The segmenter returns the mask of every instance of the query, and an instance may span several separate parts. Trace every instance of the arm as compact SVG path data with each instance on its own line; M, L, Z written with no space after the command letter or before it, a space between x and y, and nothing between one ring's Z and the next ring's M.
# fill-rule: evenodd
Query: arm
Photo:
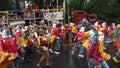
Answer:
M82 21L83 24L92 30L93 30L94 34L95 33L92 39L94 39L91 41L96 42L98 38L98 33L96 29L94 28L92 24L91 24L84 18Z

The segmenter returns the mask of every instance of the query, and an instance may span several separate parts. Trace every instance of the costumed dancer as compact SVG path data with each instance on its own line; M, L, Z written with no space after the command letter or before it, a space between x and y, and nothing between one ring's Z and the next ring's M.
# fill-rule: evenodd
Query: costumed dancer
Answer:
M69 42L68 38L69 40L69 34L70 30L69 29L69 25L67 24L65 24L65 26L63 30L63 40L65 44L66 47Z
M2 33L2 38L5 38L10 37L10 31L8 25L5 25L3 30Z
M117 52L115 57L113 57L113 58L116 63L120 62L120 23L119 25L118 23L117 28L115 32L113 42L114 40L114 44L117 48L118 52Z
M7 67L11 66L12 63L12 68L15 68L15 66L13 66L13 62L12 61L17 57L11 53L7 53L3 51L2 50L2 46L0 44L0 68L9 68Z
M106 22L103 22L102 25L101 29L106 37L108 35L108 31Z
M42 56L39 61L37 65L37 67L43 67L41 65L44 59L47 60L45 62L46 66L51 66L49 63L49 53L48 46L49 48L48 41L48 40L45 32L43 30L39 35L38 40L39 38L39 44L42 48L42 53L43 51Z
M97 31L100 27L99 22L95 22L94 27Z
M109 66L101 55L99 51L98 39L99 37L97 30L85 19L82 20L82 21L85 25L91 29L90 32L90 37L88 39L88 44L87 51L88 65L89 68L99 68L97 67L102 68L111 68Z
M0 68L8 68L9 67L16 68L13 62L16 57L18 57L18 55L16 51L16 49L14 53L10 52L12 53L9 53L10 46L9 48L8 47L5 48L8 48L7 50L9 51L7 52L6 53L4 47L6 46L1 45L4 43L2 42L6 40L3 39L1 33L0 35ZM5 42L5 43L6 43L7 42Z
M57 28L56 28L56 24L54 22L52 26L52 29L50 30L50 33L51 35L56 36L50 40L53 40L52 42L52 45L53 45L55 51L54 51L55 54L60 54L61 51L60 39L58 35L59 35ZM53 40L54 39L54 40Z
M22 31L22 27L21 26L17 26L16 28L15 35L18 46L19 51L18 49L19 57L19 62L23 62L24 60L24 54L25 52L24 47L22 47L21 43L22 45L23 41L22 38L23 40L22 35L23 37Z
M104 48L105 50L107 46L112 42L108 37L108 30L106 22L103 22L102 25L102 27L98 30L101 31L104 33Z
M32 51L32 40L30 36L29 28L27 27L25 27L25 30L22 36L21 42L20 46L21 44L22 48L24 48L25 51L24 60L25 61L31 62L32 61L31 57Z
M74 40L74 38L77 32L77 29L74 23L70 23L70 32L69 36L70 42L73 42Z
M98 37L98 41L97 45L99 46L99 50L100 54L103 58L105 61L109 61L111 57L110 55L105 52L104 51L104 42L105 44L104 39L104 33L102 31L98 31L99 36Z
M111 23L113 24L109 27L110 37L111 41L112 40L114 36L115 30L116 32L116 27L115 23Z
M60 22L57 26L58 35L60 44L61 46L62 44L63 32L64 27Z
M76 44L78 47L79 48L79 52L78 56L80 57L84 57L83 53L84 51L84 46L83 46L81 41L84 37L85 27L81 27L81 28L77 34L76 35L74 40L77 39L77 43Z

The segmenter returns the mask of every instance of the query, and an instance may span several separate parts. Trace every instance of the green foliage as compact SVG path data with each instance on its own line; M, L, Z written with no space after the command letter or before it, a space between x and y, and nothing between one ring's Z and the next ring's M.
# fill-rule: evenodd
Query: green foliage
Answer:
M3 10L1 11L6 10L10 10L16 7L14 6L16 5L14 5L12 0L0 0L0 10Z
M72 8L74 10L80 10L81 6L80 8L80 0L72 0L70 3L70 8Z
M103 20L105 20L110 23L114 22L118 22L119 20L120 15L119 10L120 12L120 6L118 2L118 0L92 0L88 3L85 3L84 7L82 8L89 13L92 13L98 15L99 18Z
M89 4L88 2L85 1L87 0L68 0L71 1L69 5L70 7L70 13L71 15L71 11L74 10L83 10L87 12L88 13L96 14L98 17L98 18L106 21L110 23L115 22L120 22L119 17L120 19L120 0L90 0ZM0 10L4 10L19 9L23 9L23 7L21 7L20 2L24 3L24 0L14 0L17 2L15 3L11 0L0 0ZM43 0L29 0L27 1L31 1L33 5L32 6L33 8L35 4L39 4L39 8L42 9L42 8L46 8L50 3L51 1L51 5L52 7L50 8L56 8L56 0L46 0L46 3L43 2ZM58 0L59 2L59 6L62 6L64 0Z

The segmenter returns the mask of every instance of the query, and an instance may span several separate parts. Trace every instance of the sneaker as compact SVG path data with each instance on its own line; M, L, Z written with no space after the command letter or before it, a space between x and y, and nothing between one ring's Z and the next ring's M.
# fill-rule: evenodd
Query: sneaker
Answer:
M114 57L113 56L113 60L117 63L119 63L120 62L120 58Z
M81 54L77 55L82 58L85 56L83 55L79 55Z
M53 50L51 49L49 49L50 53L53 53Z
M71 51L71 54L74 55L74 51Z
M43 67L39 64L37 64L37 68L41 68Z
M47 68L48 67L52 66L50 64L46 64Z
M39 65L41 64L37 64L37 67L41 66Z
M61 53L56 51L54 53L58 55Z

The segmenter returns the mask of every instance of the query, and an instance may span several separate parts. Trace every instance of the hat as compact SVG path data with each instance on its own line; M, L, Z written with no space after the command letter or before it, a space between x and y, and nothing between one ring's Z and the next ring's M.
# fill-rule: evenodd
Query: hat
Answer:
M28 28L28 26L25 26L25 30L29 29Z
M115 23L112 23L112 26L115 26Z
M56 24L54 22L52 26L54 28L56 28Z
M106 22L102 23L102 27L106 27L106 23L104 23Z
M70 26L67 24L65 24L65 26Z
M120 29L120 24L118 24L117 27L117 29Z
M70 26L73 26L74 24L75 23L70 23Z
M82 28L78 31L83 32L85 31L85 27L80 27Z
M95 22L94 26L98 26L98 23L100 22Z

